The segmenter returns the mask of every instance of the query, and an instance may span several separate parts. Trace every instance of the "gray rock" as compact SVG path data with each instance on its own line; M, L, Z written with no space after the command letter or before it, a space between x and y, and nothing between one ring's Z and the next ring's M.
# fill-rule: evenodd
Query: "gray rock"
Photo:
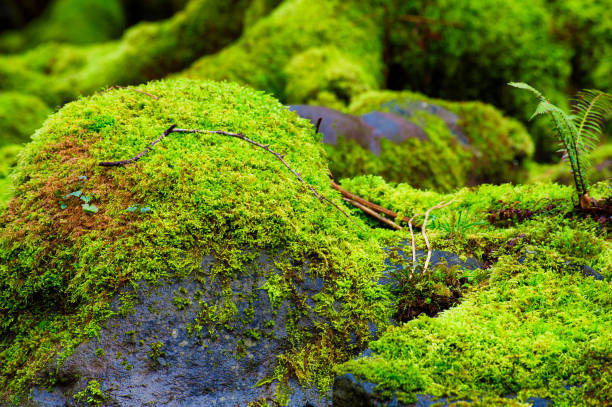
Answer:
M269 257L263 253L248 270L227 284L211 277L210 267L216 260L209 255L202 260L203 272L175 281L168 281L156 288L142 283L137 290L126 289L112 301L112 309L118 311L131 301L134 309L109 319L98 337L82 344L58 368L55 362L41 373L41 378L54 378L57 382L50 390L40 387L31 391L32 405L48 407L76 405L72 395L84 388L90 380L96 379L109 399L104 405L117 406L245 406L250 402L263 399L274 400L277 384L255 385L271 374L276 364L276 357L290 346L286 330L289 306L287 300L277 308L271 306L267 290L261 289L270 273L278 273ZM329 397L322 397L316 389L304 388L292 380L290 407L322 407L330 405ZM217 308L216 313L229 303L228 298L237 307L238 313L227 323L205 324L208 319L200 316L206 308L201 306L200 301ZM310 277L305 269L305 279L299 290L309 298L323 288L323 280ZM313 329L313 322L306 317L299 323L303 329ZM194 328L198 317L202 323L201 332ZM230 298L224 296L230 287Z

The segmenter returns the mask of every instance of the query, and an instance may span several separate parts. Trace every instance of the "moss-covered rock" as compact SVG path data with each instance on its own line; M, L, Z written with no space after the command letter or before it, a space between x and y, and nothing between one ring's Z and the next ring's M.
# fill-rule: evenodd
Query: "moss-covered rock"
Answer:
M315 383L323 389L330 384L332 364L346 359L370 339L370 324L387 325L391 306L387 293L376 284L382 273L382 249L356 218L351 221L329 203L319 201L275 156L238 138L209 134L170 134L136 163L125 167L100 167L98 162L133 157L174 123L184 128L238 132L277 151L311 185L342 208L340 197L331 189L321 143L313 128L268 95L231 84L181 80L151 83L138 88L160 99L125 89L114 90L70 103L49 118L27 146L16 170L14 196L0 218L0 387L7 391L2 397L24 395L38 372L59 352L60 363L81 343L100 334L102 324L115 314L108 304L122 287L137 287L141 280L153 285L187 276L223 287L225 299L220 305L201 303L199 326L233 330L242 322L232 301L233 285L262 250L272 256L278 273L265 274L266 285L248 286L249 290L266 289L273 304L287 300L292 320L311 321L304 330L298 324L285 327L290 339L269 378L283 382L292 374L302 383ZM321 289L309 302L295 287L306 278L305 268L309 277L323 280ZM209 274L202 274L202 257L211 254L216 259ZM131 309L128 297L123 310Z
M27 142L30 137L51 112L51 109L41 100L35 96L13 92L4 92L0 94L0 147L10 144L14 144Z
M364 93L355 98L347 110L353 114L360 114L367 122L369 113L374 111L391 113L421 127L428 137L424 139L414 138L399 142L381 140L380 153L369 150L347 137L326 148L330 161L330 169L337 178L350 177L362 174L377 174L392 182L407 182L416 187L448 191L470 184L486 183L519 182L527 178L523 163L532 157L534 150L533 142L523 126L515 120L505 117L493 107L479 102L451 102L433 99L411 92L378 91Z
M20 52L46 42L59 42L75 44L89 44L108 41L119 36L125 25L125 19L122 2L118 0L55 0L49 6L45 14L21 30L0 34L0 53L11 53Z
M575 209L574 188L553 184L543 184L535 186L485 185L448 195L416 190L406 185L393 186L373 176L344 181L343 186L369 200L407 214L421 213L440 202L456 200L451 206L432 211L433 220L427 230L432 247L476 258L491 265L484 276L468 272L462 274L465 284L479 279L478 288L467 294L459 305L432 318L425 315L386 331L380 339L370 344L374 354L345 363L338 373L351 373L359 380L379 385L371 393L389 401L394 394L403 405L412 403L418 394L462 400L482 400L473 405L510 406L507 396L517 395L521 402L532 396L548 398L558 405L603 405L609 398L610 373L606 368L612 354L612 300L611 296L612 250L608 228ZM601 183L592 188L598 197L611 197L608 183ZM416 238L416 248L423 248L425 243L420 234ZM408 260L405 270L408 276L412 267ZM588 271L590 267L599 271L601 275ZM443 268L431 273L445 273Z
M333 102L344 101L361 89L377 88L381 85L383 76L382 49L382 9L376 7L375 1L358 2L286 0L267 17L260 20L246 31L240 40L215 55L205 56L180 75L190 78L228 80L252 86L272 93L282 101L290 103L301 103L328 98Z
M544 0L522 0L518 1L498 0L484 2L477 0L445 0L427 1L417 0L397 2L391 18L396 20L390 32L391 49L389 87L395 89L408 89L422 92L430 96L454 100L479 100L494 104L515 117L528 117L527 98L518 94L505 85L508 81L518 80L537 84L537 88L544 89L554 102L564 102L563 90L567 87L571 72L571 50L556 41L552 33L553 17ZM554 150L545 132L538 131L536 136L543 138L537 145L545 157Z
M90 94L107 86L132 84L159 78L184 68L200 56L217 51L238 37L242 31L245 8L249 0L222 1L218 0L191 0L184 9L166 21L139 24L126 31L120 40L88 46L78 46L49 43L19 55L0 56L0 91L14 90L38 96L53 107L75 99L83 94Z

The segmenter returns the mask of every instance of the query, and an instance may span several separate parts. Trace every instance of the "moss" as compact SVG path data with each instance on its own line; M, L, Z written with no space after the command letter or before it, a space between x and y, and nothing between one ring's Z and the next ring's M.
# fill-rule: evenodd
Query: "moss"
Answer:
M358 87L379 87L382 81L383 67L380 57L382 50L380 10L371 2L309 1L303 0L286 0L267 17L258 21L235 43L214 55L203 57L180 75L190 78L228 80L252 86L272 93L282 101L294 103L312 99L320 92L333 92L337 100L342 100ZM293 68L298 69L296 73L290 72ZM317 69L310 69L317 64Z
M423 315L403 325L391 328L370 346L376 354L346 363L336 371L354 373L358 378L380 384L377 391L388 398L394 391L402 402L414 401L416 393L464 399L483 397L487 405L507 405L506 394L518 394L520 402L531 396L550 397L556 405L601 405L609 399L610 372L603 366L610 365L612 321L612 298L611 294L612 247L608 232L595 221L574 211L573 188L554 184L482 186L447 195L417 190L406 185L393 186L375 177L362 177L342 183L344 187L368 199L407 214L419 213L440 202L456 198L458 203L431 213L439 220L449 219L453 213L470 204L473 220L486 220L489 213L507 204L534 211L530 218L503 226L484 222L474 225L463 235L454 235L444 228L427 228L434 249L445 249L484 260L487 256L495 258L488 277L478 289L468 293L461 303L433 318ZM579 269L566 263L591 266L602 273L607 280L600 281L584 276ZM610 194L604 182L593 188L599 193ZM424 247L424 241L417 237L417 247Z
M381 152L378 156L360 147L357 143L340 140L336 146L327 146L326 150L330 158L330 168L337 178L350 177L362 174L377 174L392 182L407 182L416 187L441 191L450 191L468 184L512 182L520 182L526 178L526 172L522 164L533 155L534 147L529 135L520 123L504 116L492 106L477 102L452 102L428 98L412 92L376 91L364 93L354 99L348 109L351 114L362 114L378 111L400 114L404 111L413 111L403 116L423 128L430 140L410 139L398 144L385 140L381 140ZM427 111L420 111L412 105L422 102L441 107L457 115L459 119L455 126L449 127L441 118ZM458 130L464 133L468 146L462 144L462 139L452 132Z
M121 0L55 0L48 7L45 14L21 30L0 34L0 53L11 53L20 52L46 42L61 42L75 44L87 44L108 41L119 36L125 25L125 19Z
M134 165L111 169L98 166L99 161L128 158L139 152L174 122L182 127L240 132L285 154L285 159L313 186L342 207L341 197L330 187L321 142L310 126L268 95L231 84L180 80L150 83L139 88L159 97L159 101L127 89L102 93L70 103L49 118L27 147L16 171L16 194L0 218L0 386L15 397L26 392L37 372L61 348L60 360L70 354L75 345L100 333L100 325L110 316L109 301L123 284L145 281L154 285L165 278L182 277L201 270L202 255L214 253L213 276L231 297L230 284L261 249L279 257L276 266L289 288L303 278L303 265L307 264L311 277L321 277L325 283L315 300L314 312L330 322L306 336L301 329L292 330L291 346L280 358L273 378L282 381L299 369L291 361L301 359L311 361L300 369L300 378L323 386L331 381L331 364L348 359L356 346L364 346L370 337L368 322L386 325L391 308L387 292L375 285L382 274L382 249L370 235L330 205L321 203L272 155L240 140L216 135L171 134ZM239 324L229 300L209 320L207 326ZM100 210L96 213L83 212L79 198L71 196L63 209L58 200L78 187ZM338 278L352 283L352 290L335 292ZM146 214L125 211L135 204L151 208ZM290 304L291 313L298 318L302 311ZM215 306L203 304L202 315Z
M575 0L547 1L554 16L553 22L554 34L558 39L574 51L571 59L572 67L572 84L576 89L593 88L600 89L608 92L612 91L612 80L609 74L612 69L612 22L603 16L608 12L608 5L605 1L595 0L579 1Z
M139 24L127 30L120 40L88 46L65 45L53 43L45 44L23 54L0 57L0 91L16 90L38 96L53 106L73 100L83 94L90 94L107 86L130 84L163 77L169 73L182 69L201 55L217 51L240 35L244 16L244 8L248 0L223 1L217 0L191 0L186 7L171 18L161 22Z
M18 155L22 148L22 145L7 145L0 148L0 212L5 207L13 192L11 180L9 176L13 167L16 165Z
M45 103L35 96L13 92L2 92L0 95L0 147L10 144L15 144L27 142L30 137L51 112L51 110Z

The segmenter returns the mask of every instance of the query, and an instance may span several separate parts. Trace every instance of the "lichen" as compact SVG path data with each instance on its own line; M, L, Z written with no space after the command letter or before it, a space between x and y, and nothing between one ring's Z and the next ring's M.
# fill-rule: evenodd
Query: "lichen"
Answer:
M109 307L110 300L124 285L159 284L167 278L181 278L201 269L202 256L214 253L216 261L211 271L221 287L229 288L224 306L208 313L210 325L221 324L226 328L241 322L232 306L230 284L263 249L280 259L274 263L288 287L301 279L305 265L311 277L321 278L325 284L314 299L314 312L330 321L306 336L303 328L289 329L291 346L279 359L271 378L284 382L289 374L322 388L331 382L331 365L347 359L370 339L369 322L385 327L391 311L389 293L375 284L382 274L382 250L358 218L352 222L331 205L321 202L271 154L240 140L219 135L171 134L133 165L122 168L103 168L97 162L127 158L139 152L174 122L185 128L240 132L280 152L308 183L347 211L337 193L331 188L320 140L311 126L268 95L232 84L181 80L150 83L139 88L161 99L157 100L126 88L105 92L66 105L40 128L25 149L15 173L15 194L0 218L0 385L15 402L26 393L40 370L57 355L60 364L80 342L99 335L102 323L115 314ZM98 213L83 212L79 197L62 198L76 189L91 197ZM338 292L336 282L341 278L353 288ZM126 211L135 205L147 206L150 212ZM290 303L291 315L297 319L303 311ZM124 296L127 314L132 300ZM305 366L294 363L298 360L309 360Z

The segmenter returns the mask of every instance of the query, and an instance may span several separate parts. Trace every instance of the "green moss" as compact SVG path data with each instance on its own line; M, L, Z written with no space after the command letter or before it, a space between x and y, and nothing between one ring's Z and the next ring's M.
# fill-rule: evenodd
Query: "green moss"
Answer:
M557 43L551 33L554 19L545 0L527 0L514 1L502 0L483 1L477 0L442 0L430 1L418 0L407 2L399 2L391 15L400 16L390 32L392 45L389 84L394 89L409 89L422 92L428 95L453 100L479 100L495 104L509 114L522 119L530 113L529 99L512 91L504 84L511 80L537 84L537 88L544 89L554 102L563 102L565 97L559 89L565 89L570 79L571 69L570 59L572 52L567 46ZM550 154L555 150L545 133L532 126L533 133L538 137L537 147L544 157ZM415 15L434 20L434 23L421 25L400 19L405 15Z
M281 153L306 181L342 207L342 200L330 186L320 140L309 125L268 95L231 84L180 80L151 83L138 88L160 97L159 101L127 89L102 93L70 103L49 118L27 146L16 171L16 193L0 220L0 386L14 396L26 392L37 372L61 347L64 359L78 343L100 334L100 325L110 316L109 301L123 284L144 281L154 284L165 278L179 278L193 273L200 280L202 255L215 253L212 274L229 300L218 306L200 301L204 326L231 328L242 322L237 316L230 284L264 250L277 257L276 266L288 287L302 281L303 267L307 263L311 277L323 277L324 287L315 299L314 313L330 321L314 332L289 327L292 345L279 359L273 378L282 381L299 371L299 379L323 386L331 382L331 365L347 358L370 339L368 322L386 325L391 308L387 292L375 285L382 274L382 250L357 218L354 224L332 206L321 202L272 155L243 141L218 135L171 134L134 165L123 168L101 168L97 162L132 157L174 123L186 128L241 132ZM57 200L77 188L92 198L99 211L93 214L84 213L76 196L63 209ZM352 283L352 289L337 292L336 283L339 278ZM137 204L151 208L145 215L125 210ZM296 322L304 309L292 303L289 309ZM295 360L310 360L307 365L295 365Z
M12 169L16 164L18 155L22 148L22 145L7 145L0 148L0 212L5 207L13 192L12 186L12 182L9 176Z
M41 100L35 96L14 92L2 92L0 95L0 148L9 144L15 144L27 142L30 137L51 112L51 109Z
M235 43L214 55L203 57L180 75L191 78L206 79L223 79L249 85L272 93L282 101L294 103L316 100L319 93L332 92L336 100L344 100L359 88L378 87L382 81L383 66L380 56L382 52L381 27L381 10L368 2L286 0L267 17L259 20Z
M385 140L381 140L381 153L377 156L351 141L339 140L336 146L326 146L332 172L336 178L350 177L362 174L377 174L392 182L407 182L416 187L441 191L450 191L468 184L484 183L519 182L527 178L522 163L533 155L534 147L529 135L520 123L504 116L492 106L477 102L452 102L428 98L412 92L377 91L364 93L354 99L347 112L358 115L376 111L393 112L395 107L411 110L409 106L414 102L424 102L442 107L458 115L460 119L457 124L469 142L469 146L464 146L439 117L424 111L416 111L409 119L425 130L430 140L424 141L414 138L398 144Z
M191 0L185 8L168 20L152 23L141 23L127 30L119 40L88 46L79 46L48 43L20 55L0 56L0 90L16 90L38 96L53 106L73 100L83 94L89 94L109 86L137 83L161 77L184 68L198 57L218 50L239 36L241 32L245 6L248 0L231 3L219 0Z
M406 185L393 186L376 177L362 177L342 183L344 187L368 199L407 214L419 213L440 202L456 198L457 203L431 213L439 220L448 219L463 207L470 205L473 219L485 221L469 229L464 235L454 235L443 228L427 228L433 248L495 261L481 287L467 294L461 304L433 318L423 315L403 325L391 328L378 340L370 344L376 355L346 363L337 371L354 373L358 378L380 384L377 391L388 398L395 391L401 401L413 402L416 393L465 399L485 398L484 405L508 405L504 395L517 394L520 402L531 396L550 397L556 405L601 405L609 399L610 372L603 366L609 365L612 352L612 298L611 294L612 247L608 233L596 221L574 211L573 188L552 184L544 184L532 186L484 185L474 189L463 189L452 195L443 195L414 189ZM505 206L532 210L533 215L501 227L486 221L493 212ZM567 265L568 261L576 265L590 265L603 274L606 280L598 281ZM593 188L600 193L609 194L607 182ZM424 247L423 239L417 238L417 247ZM524 264L517 262L520 256L525 256Z
M20 52L46 42L62 42L74 44L88 44L107 41L119 36L125 25L125 20L121 0L55 0L48 7L44 15L21 30L0 34L0 53L9 53Z

